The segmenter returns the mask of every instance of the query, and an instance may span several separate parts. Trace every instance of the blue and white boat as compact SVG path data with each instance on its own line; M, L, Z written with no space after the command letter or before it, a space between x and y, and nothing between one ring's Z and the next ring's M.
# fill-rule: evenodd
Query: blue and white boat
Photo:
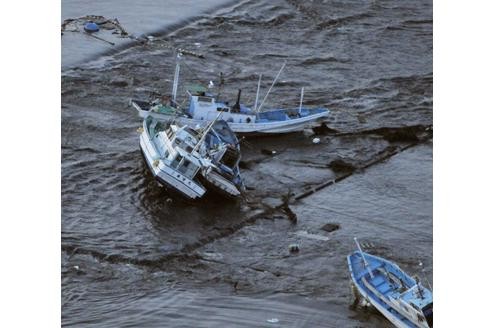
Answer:
M304 88L301 89L299 108L262 110L266 100L284 67L284 63L262 101L258 106L261 78L260 74L255 102L252 109L240 103L241 89L239 92L236 103L231 106L226 102L217 100L212 93L209 93L207 88L188 88L189 106L185 108L180 108L176 101L179 77L181 57L179 53L177 60L172 93L172 98L166 102L157 101L149 102L131 99L130 103L138 112L142 119L150 116L162 121L176 120L182 124L193 126L200 123L213 120L220 111L222 114L221 119L225 120L234 132L240 134L276 134L300 131L320 125L330 115L327 108L309 108L303 107Z
M352 281L354 286L362 297L380 312L397 327L419 327L426 328L433 327L433 296L430 290L423 287L418 280L413 279L403 271L395 264L385 259L363 252L356 238L355 239L358 250L350 254L347 259Z

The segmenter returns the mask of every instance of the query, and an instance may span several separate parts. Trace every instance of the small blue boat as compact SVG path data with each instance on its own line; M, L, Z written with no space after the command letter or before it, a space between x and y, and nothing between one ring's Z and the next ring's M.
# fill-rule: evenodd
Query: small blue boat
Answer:
M418 280L413 279L403 271L395 264L385 259L363 252L356 238L355 239L358 250L350 254L347 259L352 281L354 286L362 297L372 305L397 327L415 327L428 328L433 327L433 296L430 290L423 287Z
M99 26L95 23L91 21L90 21L84 24L84 30L89 33L99 32Z

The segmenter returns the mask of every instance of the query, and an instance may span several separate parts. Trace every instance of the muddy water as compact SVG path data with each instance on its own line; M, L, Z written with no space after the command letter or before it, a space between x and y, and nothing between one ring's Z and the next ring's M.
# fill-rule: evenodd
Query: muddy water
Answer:
M63 73L62 82L62 324L69 326L198 326L383 327L389 323L373 311L350 308L351 300L345 256L354 248L351 237L358 236L370 252L392 259L409 272L432 281L432 4L427 1L315 1L304 3L278 0L274 1L248 1L218 11L171 33L157 36L152 44L134 46ZM315 130L322 143L314 144L309 133L244 139L241 146L243 153L242 172L248 189L245 199L234 203L211 198L193 204L171 197L152 180L139 153L138 138L139 117L126 105L129 98L169 93L174 65L168 44L204 53L205 59L186 57L181 76L181 84L213 81L218 87L220 71L224 77L222 97L233 100L239 88L243 89L243 102L253 103L258 75L263 72L263 95L284 60L288 62L279 84L265 106L298 106L300 87L305 87L305 104L329 107L331 115L323 128ZM340 229L330 232L320 229L327 223L337 224ZM301 252L290 255L288 245L298 242Z

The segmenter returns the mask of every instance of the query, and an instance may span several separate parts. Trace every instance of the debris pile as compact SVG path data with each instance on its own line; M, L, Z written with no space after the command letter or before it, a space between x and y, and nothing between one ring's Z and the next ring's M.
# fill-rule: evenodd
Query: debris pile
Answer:
M109 30L113 30L112 34L118 34L122 37L132 37L128 33L122 26L117 18L111 19L106 18L102 16L92 15L82 16L84 17L75 18L71 18L67 19L62 23L61 28L62 36L64 32L81 32L80 28L83 27L83 30L87 23L96 25L99 29ZM93 29L92 31L98 31Z

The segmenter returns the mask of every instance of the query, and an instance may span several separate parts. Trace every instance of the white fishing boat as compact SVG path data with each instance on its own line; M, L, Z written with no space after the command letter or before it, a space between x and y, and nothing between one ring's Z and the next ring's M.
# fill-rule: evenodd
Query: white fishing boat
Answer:
M358 250L349 255L347 259L353 285L361 296L372 305L397 327L404 328L416 327L421 328L429 328L433 327L433 296L431 292L420 284L419 279L414 279L408 275L395 264L385 259L363 252L356 238L355 239Z
M181 57L179 53L177 60L172 93L172 97L169 102L156 101L152 102L131 99L130 103L138 112L142 119L150 116L162 121L168 121L175 120L181 124L194 125L213 120L220 111L222 115L222 119L226 121L234 133L245 134L276 134L300 131L320 125L330 115L327 108L309 108L303 107L304 88L301 89L299 108L287 109L273 109L264 111L263 106L285 65L284 63L262 101L258 106L261 80L260 74L255 102L252 109L240 103L241 89L239 91L236 103L232 107L226 102L216 100L213 94L209 93L207 88L188 88L189 106L181 109L176 102L179 77Z
M212 155L228 145L217 142L215 148L207 148L211 145L204 143L207 137L211 132L216 120L202 128L172 123L161 122L151 117L144 119L140 140L141 151L149 169L157 181L168 189L176 192L190 199L198 199L204 196L209 189L205 183L215 187L215 191L220 191L229 196L237 198L241 193L233 178L229 180L212 160ZM214 159L221 162L222 157Z

